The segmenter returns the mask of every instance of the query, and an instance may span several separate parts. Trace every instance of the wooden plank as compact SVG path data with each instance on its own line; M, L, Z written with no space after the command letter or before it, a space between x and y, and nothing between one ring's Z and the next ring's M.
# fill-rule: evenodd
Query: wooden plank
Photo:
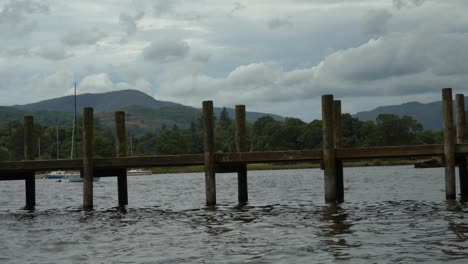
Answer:
M247 152L248 150L247 146L246 129L246 114L244 105L235 105L235 134L236 148L236 152ZM237 170L238 186L238 201L240 205L246 204L248 200L248 187L247 172L247 168L246 164L241 164L239 169Z
M89 107L85 107L83 114L83 177L83 208L86 210L93 210L93 174L94 170L93 159L93 146L94 136L93 134L94 126L93 109Z
M5 172L0 172L0 181L19 180L24 180L28 177L29 177L31 172L12 171L3 171Z
M439 144L437 145L424 145L402 146L379 147L357 148L342 148L336 149L336 158L341 159L349 160L358 159L421 157L439 156L443 155L443 145ZM204 165L204 154L186 154L184 155L168 155L114 158L98 158L94 159L94 167L103 169L118 168L168 167ZM318 149L312 150L271 151L263 152L220 153L215 153L215 161L218 163L266 163L296 161L304 161L319 162L322 158L322 150ZM0 162L0 173L12 171L42 171L66 169L75 170L79 170L83 168L83 162L80 158L71 160L42 160L20 161L12 161ZM456 144L456 154L468 154L468 144Z
M132 157L110 158L102 158L94 159L94 166L101 168L132 168L155 167L168 167L183 166L204 165L204 154L189 154L187 155L164 155L154 156Z
M443 155L443 145L436 144L434 145L423 145L401 146L374 147L358 148L350 148L336 149L336 154L337 158L342 159L348 160L357 159L365 159L388 158L398 158L421 157L427 157Z
M216 153L216 162L223 163L248 163L246 164L256 163L285 162L290 161L320 161L322 158L322 150L317 149L313 150L303 150L281 151L254 152L227 153Z
M336 160L334 135L333 108L334 104L333 99L333 95L322 95L322 115L323 145L323 153L324 175L324 181L325 203L332 203L336 202L337 195L336 188Z
M12 161L0 162L0 173L3 171L45 171L54 170L69 169L73 170L82 168L82 159L74 159L72 160L45 160L23 161Z
M216 192L215 165L214 142L214 132L213 109L213 101L203 101L203 131L204 153L205 182L206 200L206 205L211 206L216 204Z
M456 192L455 169L455 133L453 123L453 111L452 92L451 88L444 88L442 91L443 117L443 136L444 148L445 170L445 182L446 200L452 200L456 198Z
M456 144L455 149L456 154L458 155L462 154L467 155L468 153L468 144L466 143L462 143L464 144Z
M237 173L243 169L245 168L245 164L238 164L229 163L225 164L216 164L215 167L215 172L218 173Z

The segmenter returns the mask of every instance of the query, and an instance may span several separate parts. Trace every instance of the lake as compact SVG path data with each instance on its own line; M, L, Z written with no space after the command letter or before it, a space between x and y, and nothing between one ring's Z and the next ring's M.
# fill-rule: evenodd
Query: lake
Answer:
M135 176L128 179L129 204L125 212L117 208L117 184L115 178L103 178L95 184L94 193L95 211L82 212L82 183L59 182L45 179L36 181L36 211L21 210L24 205L24 181L0 181L0 263L416 263L465 263L468 258L468 205L459 201L447 202L445 198L443 168L415 169L409 166L345 168L345 203L333 206L324 204L323 171L316 169L263 171L249 171L249 205L237 207L237 179L235 174L217 174L217 207L205 208L204 173Z

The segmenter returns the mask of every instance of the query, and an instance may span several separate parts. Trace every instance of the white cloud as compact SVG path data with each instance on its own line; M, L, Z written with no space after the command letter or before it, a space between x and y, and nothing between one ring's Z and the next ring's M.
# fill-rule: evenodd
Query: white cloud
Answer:
M379 102L395 101L440 99L440 88L447 86L466 90L467 72L468 0L437 1L405 0L386 1L364 0L322 0L218 1L214 0L194 1L117 1L0 0L0 98L4 104L25 103L63 95L72 85L74 79L81 80L83 91L98 92L120 89L138 89L167 100L199 106L202 100L213 99L217 105L243 103L248 104L248 109L309 118L320 110L314 106L322 93L332 93L343 99L344 107L355 110L365 110Z
M81 94L86 93L101 93L114 91L119 90L133 89L138 90L144 92L148 94L152 94L152 85L147 81L143 79L137 79L133 84L126 82L113 82L106 73L101 73L85 76L77 85L77 93ZM73 88L68 89L68 94L73 94Z
M92 45L107 36L107 35L98 29L97 28L94 28L90 29L84 29L70 32L66 34L62 37L62 42L66 45L72 46L85 45Z
M426 96L430 93L436 101L442 87L454 87L463 88L468 81L468 66L464 62L468 60L468 52L453 53L454 50L463 51L468 44L468 34L462 35L456 33L426 34L422 32L413 32L409 33L393 33L377 39L373 39L361 46L334 52L314 67L287 70L276 63L257 63L239 66L225 77L215 78L205 75L194 75L162 80L159 93L163 98L196 106L202 101L208 98L214 99L220 105L230 105L234 99L249 105L259 105L259 100L263 103L294 102L317 99L320 95L331 93L341 97L385 96L389 95L411 97Z

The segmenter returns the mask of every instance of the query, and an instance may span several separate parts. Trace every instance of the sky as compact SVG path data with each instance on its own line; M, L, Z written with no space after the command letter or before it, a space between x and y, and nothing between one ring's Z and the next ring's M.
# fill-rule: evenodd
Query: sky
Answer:
M98 0L63 1L57 0L0 0L0 105L24 104L72 94L75 81L79 93L98 93L126 89L140 90L159 100L171 101L200 108L203 100L213 100L215 106L232 107L237 104L245 104L247 111L258 111L299 118L308 121L321 118L320 95L333 94L335 99L341 100L343 111L353 113L372 109L381 105L399 104L411 101L428 102L441 100L441 88L452 87L454 93L468 93L468 0L238 0L151 0Z

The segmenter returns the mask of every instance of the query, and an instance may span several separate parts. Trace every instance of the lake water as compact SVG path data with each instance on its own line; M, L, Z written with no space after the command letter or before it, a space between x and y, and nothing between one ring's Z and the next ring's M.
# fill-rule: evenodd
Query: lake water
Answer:
M337 206L324 205L323 172L317 169L266 171L249 171L249 204L241 208L237 207L237 180L235 174L217 174L217 197L219 205L215 208L205 208L204 203L204 177L202 173L129 177L129 205L125 211L117 210L117 186L115 178L103 178L95 184L94 195L95 211L82 212L82 184L44 180L36 180L37 207L35 211L22 210L24 203L24 181L0 182L0 263L416 263L468 263L468 205L457 201L445 202L443 169L414 169L408 166L385 167L345 168L345 202Z

